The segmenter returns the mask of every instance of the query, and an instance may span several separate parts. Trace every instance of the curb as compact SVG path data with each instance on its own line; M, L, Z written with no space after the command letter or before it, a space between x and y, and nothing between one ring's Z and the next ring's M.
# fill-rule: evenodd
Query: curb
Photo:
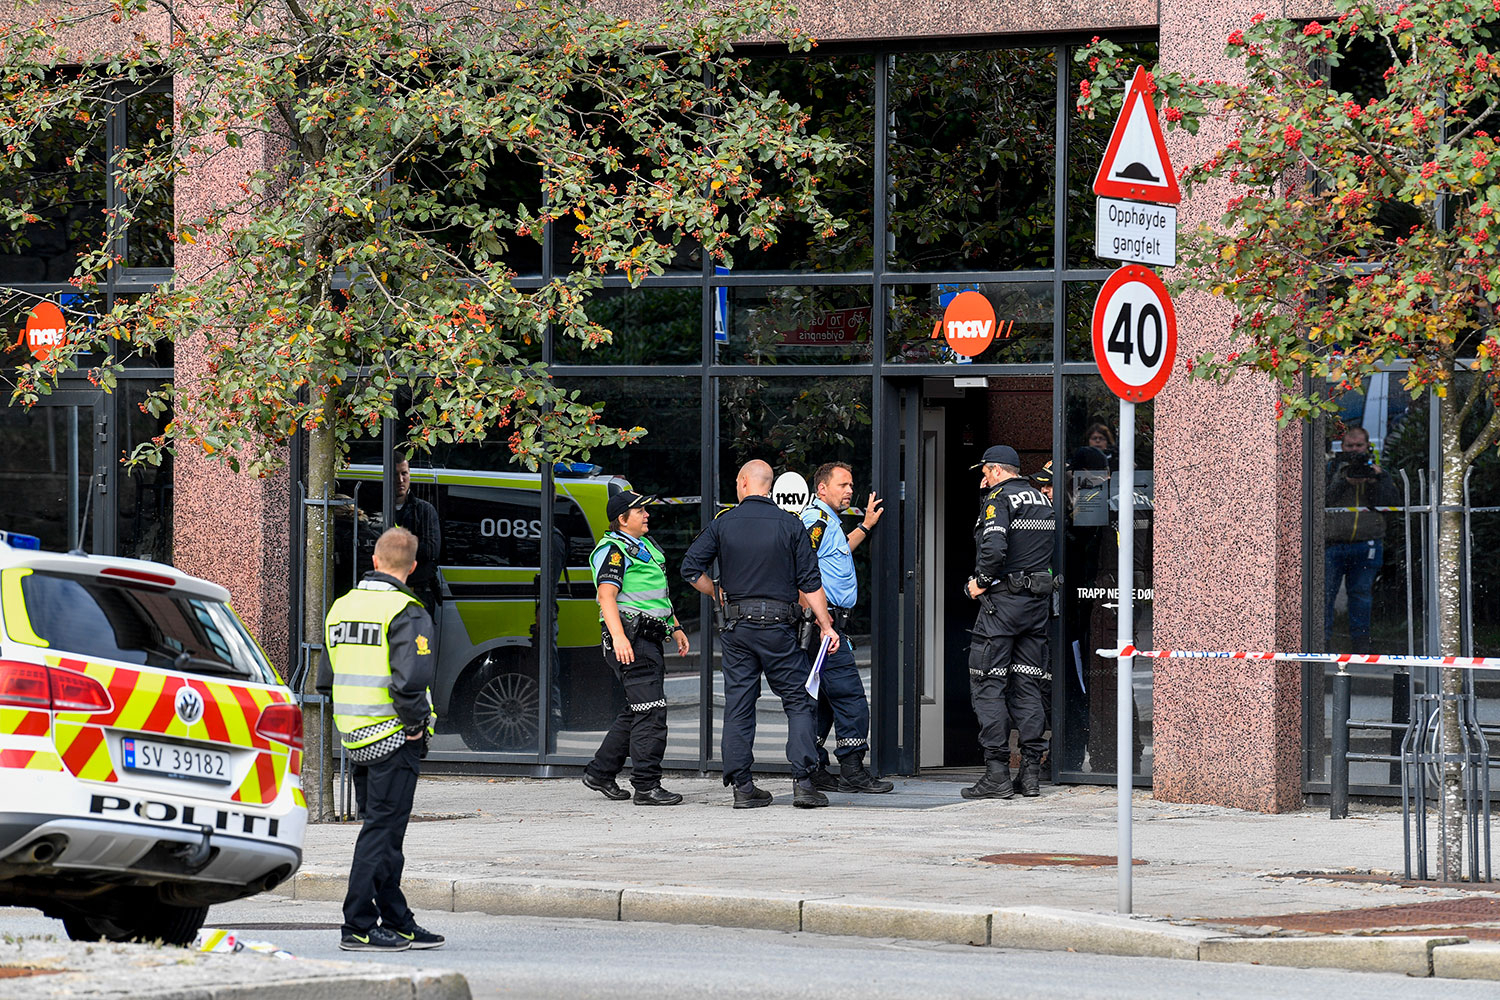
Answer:
M1094 913L1035 906L995 908L856 897L836 894L813 895L685 886L643 886L597 882L503 878L464 879L428 876L404 878L402 887L414 908L499 915L675 923L876 938L894 938L1013 949L1065 951L1106 955L1395 973L1413 977L1500 980L1500 943L1471 943L1465 936L1243 936L1148 916ZM343 901L346 874L304 870L272 893L304 900Z

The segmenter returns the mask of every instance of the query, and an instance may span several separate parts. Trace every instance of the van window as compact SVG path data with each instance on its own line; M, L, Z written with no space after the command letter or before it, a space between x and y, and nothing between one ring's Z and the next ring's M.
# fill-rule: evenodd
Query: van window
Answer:
M86 659L108 659L143 666L211 676L230 677L268 684L280 683L279 678L233 613L223 603L83 576L34 571L21 579L21 590L33 631L57 652Z
M441 519L444 543L443 564L457 566L495 566L535 568L540 565L541 516L538 491L511 488L455 485L439 487L437 505ZM569 498L557 497L553 526L561 534L560 545L554 540L554 558L564 557L568 566L585 566L595 539L581 510Z

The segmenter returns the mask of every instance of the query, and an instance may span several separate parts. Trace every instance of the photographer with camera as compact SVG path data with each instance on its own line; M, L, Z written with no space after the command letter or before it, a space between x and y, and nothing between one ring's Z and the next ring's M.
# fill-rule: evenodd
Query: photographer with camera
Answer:
M1369 652L1373 582L1383 562L1383 539L1386 528L1384 513L1375 508L1397 505L1400 497L1391 476L1380 467L1371 451L1368 432L1363 427L1351 426L1342 433L1342 449L1328 464L1325 495L1325 649L1331 649L1335 601L1342 583L1347 591L1350 643L1349 652Z

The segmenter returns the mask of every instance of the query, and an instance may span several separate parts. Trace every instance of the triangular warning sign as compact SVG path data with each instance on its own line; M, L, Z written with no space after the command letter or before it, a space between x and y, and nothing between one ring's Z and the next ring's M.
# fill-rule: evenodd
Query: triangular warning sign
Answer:
M1093 185L1094 192L1100 196L1175 205L1181 201L1181 194L1169 156L1152 97L1146 88L1150 76L1144 67L1138 67L1130 85Z

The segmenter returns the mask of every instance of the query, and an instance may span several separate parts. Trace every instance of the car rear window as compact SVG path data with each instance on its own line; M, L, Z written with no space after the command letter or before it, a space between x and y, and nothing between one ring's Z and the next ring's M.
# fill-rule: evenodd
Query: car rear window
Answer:
M85 658L109 659L149 667L274 684L279 678L230 608L221 602L96 578L36 571L21 579L21 590L32 629L52 650Z

